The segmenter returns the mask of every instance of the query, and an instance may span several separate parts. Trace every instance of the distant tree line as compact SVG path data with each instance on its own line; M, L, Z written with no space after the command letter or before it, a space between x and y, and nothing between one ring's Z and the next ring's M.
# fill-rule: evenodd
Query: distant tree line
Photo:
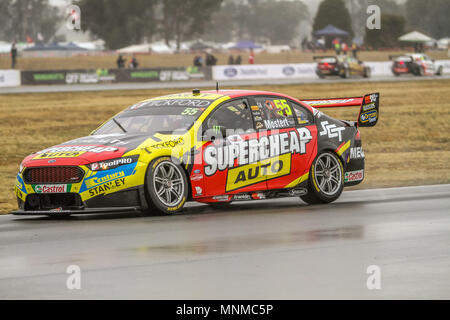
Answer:
M255 41L269 41L274 44L287 44L297 35L299 23L308 18L308 8L300 1L255 0L246 2L235 0L103 0L80 0L76 3L81 7L82 17L82 28L105 40L108 47L114 49L142 41L146 39L150 41L159 38L164 39L167 43L171 40L176 40L178 47L181 41L200 39L227 42L237 38L242 39L251 39Z
M199 39L224 42L244 39L273 44L290 44L299 42L299 35L305 31L299 29L306 24L312 24L312 31L317 31L330 23L350 33L350 38L357 37L374 47L386 47L398 45L397 38L408 31L417 30L423 32L437 39L450 35L450 20L448 16L450 9L450 0L409 0L402 2L391 0L322 0L315 18L311 17L305 4L300 0L114 0L74 0L73 3L81 7L81 27L96 37L104 39L109 50L133 44L161 39L167 43L175 39L178 47L182 41ZM17 41L35 40L40 38L45 42L57 40L54 33L65 18L62 10L51 6L48 0L0 0L0 40ZM372 4L380 6L382 14L381 23L381 30L366 30L367 7Z
M442 38L450 35L450 20L448 17L450 10L450 0L433 0L429 1L419 0L407 0L405 3L392 0L323 0L320 4L318 11L314 20L313 31L317 31L328 24L332 24L340 28L361 39L364 39L365 44L371 47L377 48L384 47L394 47L399 45L398 38L407 32L415 30L425 33L436 39ZM378 5L381 10L381 29L368 30L366 27L366 21L368 17L366 10L369 5Z
M55 33L59 23L63 18L58 8L51 6L48 0L0 0L0 40L13 41L34 41L40 37L44 42L51 40Z

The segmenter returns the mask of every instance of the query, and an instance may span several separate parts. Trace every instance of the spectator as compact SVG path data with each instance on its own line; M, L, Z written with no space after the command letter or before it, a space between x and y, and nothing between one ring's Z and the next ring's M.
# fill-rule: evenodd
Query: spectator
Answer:
M217 59L214 55L207 53L206 54L206 66L212 66L216 65L217 61Z
M357 59L358 47L356 43L352 43L352 51L353 57Z
M335 38L332 43L333 43L334 48L336 53L336 55L340 55L341 51L341 46L340 42L338 38Z
M234 58L233 55L230 55L228 59L228 65L232 65L236 62L234 62Z
M125 62L126 61L122 56L120 53L119 56L116 62L117 64L118 69L124 68Z
M308 48L308 41L307 37L304 37L302 40L301 44L302 50L302 51L306 51Z
M236 66L237 65L240 65L242 61L241 55L238 55L235 61Z
M14 69L15 69L17 56L17 51L15 42L13 42L11 48L11 68Z
M129 67L133 69L137 69L139 65L139 64L135 56L133 54Z
M193 65L197 67L202 67L203 65L203 58L201 56L197 55L198 56L195 56L193 61Z
M254 53L253 49L250 49L250 53L248 59L249 64L254 64L255 60Z
M342 51L344 55L347 55L349 48L346 42L343 42L342 45Z
M319 48L319 51L325 51L326 43L325 39L326 38L322 37L318 39L316 43L317 47L318 50Z

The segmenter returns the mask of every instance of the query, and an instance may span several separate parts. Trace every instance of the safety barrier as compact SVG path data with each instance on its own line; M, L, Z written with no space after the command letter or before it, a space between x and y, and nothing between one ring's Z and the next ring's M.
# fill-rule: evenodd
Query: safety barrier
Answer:
M86 70L65 70L29 71L21 71L21 81L23 85L69 84L76 84L107 83L130 82L174 81L201 80L211 80L211 69L205 67L201 68L197 67L163 68L139 69L108 69Z
M21 78L20 71L16 70L0 70L0 87L9 87L20 86L21 84Z
M202 80L214 80L218 81L231 80L275 79L316 78L316 63L300 63L298 64L275 64L253 65L223 65L208 67L151 68L141 69L107 69L85 70L58 70L34 71L0 70L0 87L27 85L74 84L109 83L132 82L156 82ZM392 75L391 67L393 62L364 62L371 68L372 76L388 76ZM450 74L450 60L437 60L436 65L443 68L443 74Z
M256 65L241 65L219 66L214 66L212 69L212 78L217 81L228 80L278 79L312 78L318 78L315 71L317 64L315 63L303 63L299 64L278 64ZM365 64L371 68L371 76L393 76L391 69L392 63L391 61L385 61L381 62L365 62ZM437 67L443 66L443 74L450 74L450 60L436 60Z

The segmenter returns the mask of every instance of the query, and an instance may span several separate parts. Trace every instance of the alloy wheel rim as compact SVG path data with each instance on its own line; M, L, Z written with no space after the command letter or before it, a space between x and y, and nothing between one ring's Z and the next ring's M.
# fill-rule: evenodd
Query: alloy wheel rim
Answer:
M342 171L341 166L338 160L330 154L325 153L320 155L315 164L314 172L315 178L317 185L321 192L329 196L333 196L340 189L342 182Z
M153 184L156 195L161 202L165 205L169 207L175 206L181 202L184 194L184 185L181 171L179 169L176 165L168 161L164 161L157 165L154 171L153 178Z

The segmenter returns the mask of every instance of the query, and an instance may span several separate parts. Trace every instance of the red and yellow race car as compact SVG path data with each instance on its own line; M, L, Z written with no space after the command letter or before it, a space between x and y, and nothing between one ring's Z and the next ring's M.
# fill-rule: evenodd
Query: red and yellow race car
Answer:
M142 101L124 110L107 121L89 135L32 154L25 158L20 165L15 188L19 209L13 214L32 215L55 215L128 211L169 214L179 212L188 200L217 205L243 200L255 200L282 197L299 197L309 204L328 203L337 199L345 186L356 185L364 179L364 153L362 149L359 127L375 126L379 117L379 94L375 93L360 97L333 99L300 100L283 94L258 91L231 90L199 91L188 93L174 94ZM360 106L358 121L337 120L326 115L318 108Z

